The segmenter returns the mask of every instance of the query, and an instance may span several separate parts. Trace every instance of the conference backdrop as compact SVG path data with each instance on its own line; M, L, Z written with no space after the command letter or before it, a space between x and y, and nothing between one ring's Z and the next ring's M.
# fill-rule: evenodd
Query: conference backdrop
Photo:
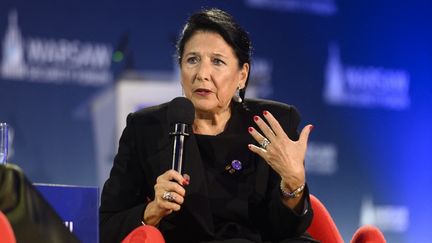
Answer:
M432 3L425 1L317 0L159 1L107 1L2 0L0 6L0 121L11 124L9 162L18 164L33 182L94 186L102 186L116 151L118 135L124 125L127 113L144 106L168 101L181 94L178 84L178 69L174 58L176 38L187 17L196 10L207 7L218 7L231 12L250 34L254 46L250 96L272 99L295 105L302 114L302 126L310 123L316 126L311 135L306 162L307 178L311 191L326 204L346 242L361 224L374 224L381 229L389 242L428 242L432 237L430 228L432 215L432 111Z

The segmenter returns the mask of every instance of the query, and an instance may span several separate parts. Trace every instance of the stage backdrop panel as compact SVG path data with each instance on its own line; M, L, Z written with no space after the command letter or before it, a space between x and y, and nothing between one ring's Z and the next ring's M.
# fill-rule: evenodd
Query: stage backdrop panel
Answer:
M367 223L376 225L382 229L389 242L427 242L432 236L429 220L432 216L432 127L431 99L432 95L432 1L317 0L163 1L77 1L59 3L54 1L3 0L0 6L0 120L11 125L11 150L9 161L17 163L33 182L94 186L101 186L117 148L117 138L128 113L141 107L167 101L182 94L179 88L179 72L175 58L175 41L188 15L203 7L219 7L231 12L250 34L254 48L250 85L256 89L250 95L279 101L295 105L302 114L302 126L311 123L316 126L311 136L306 160L307 178L311 191L325 203L347 242L358 226ZM139 86L134 92L127 89L128 85Z

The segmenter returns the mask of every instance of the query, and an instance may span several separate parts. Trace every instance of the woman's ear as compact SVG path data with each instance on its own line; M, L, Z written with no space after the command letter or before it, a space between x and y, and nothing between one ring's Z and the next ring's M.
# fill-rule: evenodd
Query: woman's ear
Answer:
M249 70L250 68L249 63L244 63L240 71L240 77L239 84L238 88L239 86L242 90L245 86L245 84L249 74Z

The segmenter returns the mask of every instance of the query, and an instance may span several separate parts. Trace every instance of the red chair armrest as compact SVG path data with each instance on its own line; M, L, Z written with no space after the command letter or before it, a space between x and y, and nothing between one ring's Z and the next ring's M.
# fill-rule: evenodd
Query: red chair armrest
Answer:
M362 226L356 231L351 240L351 243L385 243L386 241L383 234L382 233L377 227L370 225L365 225L363 226Z
M15 235L7 217L0 211L0 242L5 243L16 243Z
M165 241L160 231L156 228L152 226L148 225L144 225L136 228L131 232L127 235L127 237L121 242L124 243L165 243Z
M322 202L318 198L311 194L310 195L310 199L312 210L313 208L314 216L312 222L308 229L309 234L315 239L319 240L323 243L344 243L343 239L335 223L330 214Z

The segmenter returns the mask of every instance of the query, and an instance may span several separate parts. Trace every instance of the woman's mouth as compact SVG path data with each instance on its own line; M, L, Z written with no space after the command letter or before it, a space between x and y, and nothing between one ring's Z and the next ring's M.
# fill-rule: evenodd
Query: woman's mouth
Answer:
M212 93L212 91L208 89L200 88L197 89L193 92L196 94L197 94L201 96L206 96Z

